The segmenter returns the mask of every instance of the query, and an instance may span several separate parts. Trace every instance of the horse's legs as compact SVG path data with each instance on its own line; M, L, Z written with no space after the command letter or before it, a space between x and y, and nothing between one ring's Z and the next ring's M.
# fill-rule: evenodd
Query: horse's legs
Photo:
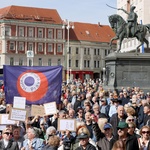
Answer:
M142 40L146 43L147 47L148 49L149 47L149 41L145 38Z
M124 38L123 36L122 36L120 36L119 47L117 51L118 53L121 49L122 42Z
M114 40L118 40L118 37L116 36L112 38L109 45L112 50L112 43Z
M144 43L144 41L142 40L140 40L141 44L137 46L136 51L137 54L139 47L143 45Z

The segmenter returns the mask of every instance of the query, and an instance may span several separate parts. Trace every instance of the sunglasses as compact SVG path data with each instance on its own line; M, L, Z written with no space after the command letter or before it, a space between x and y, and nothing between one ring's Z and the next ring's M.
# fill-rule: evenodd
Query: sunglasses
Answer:
M125 129L123 128L118 128L118 130L122 130L121 131Z
M4 134L8 135L12 135L14 134L10 132L6 132Z
M128 119L129 122L134 121L134 119Z
M142 131L142 134L146 134L144 133L150 134L150 131Z

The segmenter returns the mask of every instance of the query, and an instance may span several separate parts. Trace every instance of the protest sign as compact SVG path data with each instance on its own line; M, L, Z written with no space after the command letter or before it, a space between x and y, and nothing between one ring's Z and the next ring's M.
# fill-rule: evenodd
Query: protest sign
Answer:
M14 108L25 109L26 102L26 98L24 97L20 97L14 96L13 107Z
M10 120L21 121L25 121L26 119L26 110L22 109L20 109L12 108L9 114L9 118Z
M67 130L72 131L76 131L76 120L74 119L58 119L58 130L61 131Z
M0 124L3 125L1 124L6 125L14 125L16 122L12 120L8 119L9 118L9 114L0 114Z
M56 102L52 102L44 104L45 115L50 115L58 113L57 112Z
M42 105L32 105L31 108L31 116L38 116L36 115L40 116L44 116L45 115L44 108Z

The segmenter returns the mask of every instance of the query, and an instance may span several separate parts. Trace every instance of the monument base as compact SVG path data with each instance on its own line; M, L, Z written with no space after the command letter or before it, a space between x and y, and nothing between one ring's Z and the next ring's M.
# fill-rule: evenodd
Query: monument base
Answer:
M123 87L139 87L146 92L146 91L150 91L150 54L148 53L112 53L108 55L105 60L106 64L106 80L104 86L105 89L120 89Z

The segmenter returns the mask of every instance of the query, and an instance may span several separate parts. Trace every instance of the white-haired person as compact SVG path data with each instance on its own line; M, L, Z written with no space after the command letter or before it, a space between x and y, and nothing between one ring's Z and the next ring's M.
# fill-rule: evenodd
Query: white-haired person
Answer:
M43 150L44 146L45 146L44 141L43 139L37 137L37 130L35 130L35 129L31 127L27 129L27 139L23 141L23 148L22 146L21 150Z
M57 132L55 127L51 126L47 128L45 137L46 143L47 143L50 136L56 135L56 131Z

